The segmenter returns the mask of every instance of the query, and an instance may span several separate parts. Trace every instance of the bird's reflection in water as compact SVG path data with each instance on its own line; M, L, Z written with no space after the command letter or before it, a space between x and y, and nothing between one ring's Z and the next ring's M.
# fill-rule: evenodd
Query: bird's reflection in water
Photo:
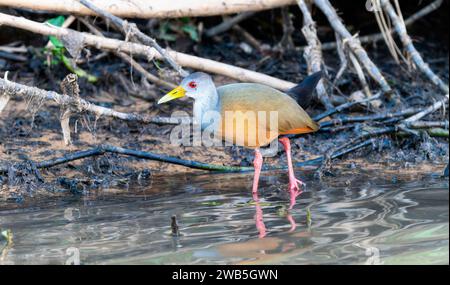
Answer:
M257 191L253 193L253 198L255 205L256 210L255 217L255 221L256 227L259 233L259 238L264 238L267 234L267 229L264 223L263 216L263 212ZM296 198L302 193L299 191L290 191L290 197L289 210L292 210L296 203ZM291 232L295 231L297 225L292 215L288 212L286 218L290 224L291 226L289 232Z
M250 239L240 242L223 244L217 247L218 251L222 257L229 257L236 258L238 257L242 260L235 262L239 264L251 264L272 263L278 260L286 257L286 255L293 256L301 254L309 249L311 242L309 241L311 234L308 229L301 231L296 231L297 224L293 216L288 212L293 208L296 203L296 198L300 193L290 193L289 210L285 217L290 226L288 231L289 235L280 235L268 236L269 229L265 225L263 216L264 214L262 204L256 192L253 196L255 208L255 214L254 218L258 234L258 238Z
M255 192L253 193L253 197L255 204L256 210L255 217L255 221L256 227L259 233L259 238L263 238L266 236L267 232L267 230L263 220L263 213L259 199L257 192Z

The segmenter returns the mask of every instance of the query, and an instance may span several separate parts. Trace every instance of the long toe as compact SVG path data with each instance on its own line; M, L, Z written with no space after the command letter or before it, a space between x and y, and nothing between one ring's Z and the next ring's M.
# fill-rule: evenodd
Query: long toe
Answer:
M295 178L294 178L290 180L289 185L289 190L294 191L300 191L301 193L301 188L304 187L306 187L306 184L300 180Z
M302 187L306 187L306 183L305 183L302 181L298 179L296 179L296 182Z

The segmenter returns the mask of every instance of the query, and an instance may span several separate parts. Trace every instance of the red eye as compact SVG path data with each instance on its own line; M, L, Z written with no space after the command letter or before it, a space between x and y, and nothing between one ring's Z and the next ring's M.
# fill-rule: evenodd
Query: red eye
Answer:
M193 89L195 89L197 87L197 83L193 81L192 81L188 83L188 86Z

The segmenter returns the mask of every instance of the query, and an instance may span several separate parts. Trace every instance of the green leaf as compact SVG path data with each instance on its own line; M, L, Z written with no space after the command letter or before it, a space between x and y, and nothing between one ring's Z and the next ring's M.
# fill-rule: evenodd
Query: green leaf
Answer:
M277 210L277 215L280 217L284 217L288 214L288 210L286 206L285 205L281 205Z
M64 55L62 53L60 58L63 63L66 67L67 69L74 73L80 78L85 77L83 78L87 78L88 82L93 83L97 82L98 80L99 79L95 76L88 73L84 70L78 67L73 65L72 62Z
M161 71L162 70L161 63L159 60L155 60L154 58L153 62L157 69Z
M65 55L66 50L62 42L58 38L53 36L49 36L49 40L54 46L51 50L54 57L51 61L49 65L54 65L62 62L67 69L81 78L82 77L87 78L88 82L93 83L98 81L97 77L88 73L84 70L78 67L71 62ZM46 22L57 27L61 27L65 21L65 17L63 15L47 20Z
M61 15L54 18L52 18L46 21L48 23L54 26L61 27L65 21L65 17ZM54 36L49 36L49 39L50 41L55 47L60 48L64 47L63 43L56 37Z
M57 38L54 36L49 36L49 39L52 44L57 48L63 48L64 46L62 42Z
M61 27L65 21L65 16L61 15L54 18L52 18L48 20L47 19L47 23L48 23L55 26Z
M312 217L311 212L309 208L307 208L306 211L307 215L306 216L306 221L309 226L312 222Z
M189 35L191 39L197 42L199 42L199 36L196 27L192 25L184 25L182 28L183 31Z
M169 22L165 22L160 25L158 38L163 40L170 41L175 41L176 39L176 35L172 34L169 33L170 26Z
M254 206L258 204L259 206L264 207L270 206L273 205L269 202L256 202L253 200L249 200L248 202L244 203L240 202L235 204L236 207L241 207Z
M201 202L201 205L210 206L218 206L223 205L223 202L215 201L207 201L205 202Z
M176 36L172 34L161 34L159 37L160 39L168 41L174 41L176 40Z
M184 17L180 18L181 22L183 22L185 24L189 23L190 19L189 17Z

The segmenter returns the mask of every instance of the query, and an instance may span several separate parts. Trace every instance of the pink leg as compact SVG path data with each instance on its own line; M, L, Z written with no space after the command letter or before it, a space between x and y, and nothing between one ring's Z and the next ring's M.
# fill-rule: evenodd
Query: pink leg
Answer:
M255 150L254 167L255 170L254 175L253 186L252 191L254 194L257 193L258 188L258 184L261 170L263 163L263 159L262 154L261 154L259 149L255 149Z
M257 192L254 192L253 194L253 198L255 202L256 209L255 218L256 227L259 233L259 238L263 238L266 236L267 232L263 219L263 212L261 207L259 203L259 200Z
M293 217L291 216L293 215L288 214L287 217L286 217L289 222L291 226L290 230L288 231L291 232L295 231L296 227L297 226L295 221Z
M301 191L297 191L293 190L290 189L290 199L289 210L293 209L294 205L295 207L296 201L297 196L301 194Z
M307 185L300 180L296 179L294 172L293 165L292 166L291 151L290 142L288 138L287 137L283 137L278 140L283 144L287 157L288 166L289 180L289 189L291 193L295 193L295 197L301 194L301 191L300 187L303 186Z

